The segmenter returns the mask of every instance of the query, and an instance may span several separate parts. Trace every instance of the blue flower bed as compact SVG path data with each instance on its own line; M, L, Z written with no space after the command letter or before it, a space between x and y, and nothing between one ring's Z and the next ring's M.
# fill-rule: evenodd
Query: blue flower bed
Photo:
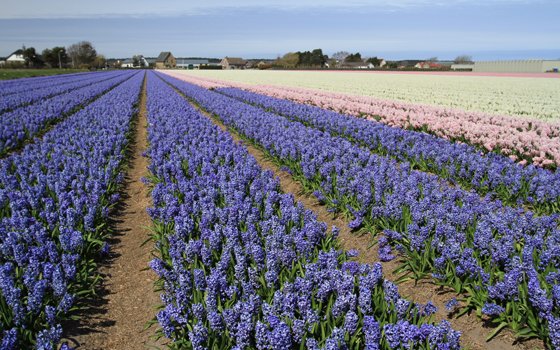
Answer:
M121 72L105 72L96 74L64 76L64 79L57 79L38 81L34 84L25 84L27 89L14 93L0 94L0 114L18 107L68 92L78 88L97 83L103 80L124 74Z
M62 333L60 322L79 307L78 298L91 295L98 279L95 275L95 257L107 248L104 239L109 232L107 220L110 207L119 199L116 191L121 178L120 171L125 155L132 118L137 112L136 105L144 75L129 73L126 81L47 132L41 141L27 146L18 154L14 154L0 161L0 349L56 349Z
M388 245L398 248L404 261L399 271L417 279L433 275L437 283L451 287L459 294L465 295L466 311L475 309L478 315L485 313L497 326L496 331L508 325L520 337L538 337L554 348L560 347L560 272L560 235L558 215L537 217L521 208L512 208L474 193L451 187L436 176L412 170L410 164L379 156L344 139L285 118L220 94L165 76L165 80L170 82L186 95L267 153L278 165L287 167L297 179L331 209L351 218L350 228L374 233L383 231L388 242L382 255L389 256Z
M131 77L131 73L114 72L110 73L100 73L100 78L98 82L94 84L81 87L70 92L23 107L11 111L4 114L0 115L0 156L5 155L15 148L22 145L24 141L28 140L49 126L56 123L72 112L90 102L104 93Z
M159 275L164 306L157 316L164 335L172 340L171 348L178 349L421 349L459 349L459 333L451 329L448 323L433 324L428 320L435 310L432 304L418 305L400 297L396 286L383 278L380 264L366 265L352 261L349 254L337 250L336 231L327 234L325 224L318 221L314 214L295 201L291 195L280 193L278 180L268 171L263 171L243 146L236 144L228 133L221 130L197 111L160 79L151 74L148 79L149 147L152 194L154 206L149 212L154 222L154 237L159 257L150 264Z
M81 79L85 78L89 75L93 75L97 72L80 72L78 73L36 77L5 80L0 81L0 96L5 97L10 95L17 94L35 89L39 89L48 86L55 86L71 79Z
M215 90L221 93L252 104L287 117L291 120L299 121L307 125L347 139L354 143L368 148L377 154L389 156L401 162L406 161L415 169L433 173L466 189L473 189L482 196L488 194L510 206L526 205L540 214L560 213L560 171L554 172L531 165L523 166L502 155L494 153L481 154L475 147L465 144L456 143L428 134L389 126L303 104L258 94L234 88L221 88Z

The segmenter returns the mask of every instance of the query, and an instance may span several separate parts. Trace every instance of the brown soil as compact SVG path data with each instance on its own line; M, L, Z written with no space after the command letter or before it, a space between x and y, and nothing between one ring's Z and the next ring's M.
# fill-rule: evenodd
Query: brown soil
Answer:
M150 217L145 210L152 204L147 187L142 183L141 178L148 175L148 159L142 156L147 147L147 130L146 87L144 82L140 102L140 111L131 148L131 157L122 192L121 208L115 213L114 220L115 233L110 240L111 252L109 259L100 267L99 272L104 277L98 299L92 300L93 307L82 314L78 322L71 322L67 325L65 339L72 346L83 350L132 349L156 348L163 345L163 341L154 341L155 327L146 328L149 321L153 319L161 302L158 295L154 290L155 275L148 265L152 257L152 246L150 242L144 244L149 238Z
M427 279L417 282L411 280L399 284L399 290L402 296L416 302L425 303L431 300L438 308L438 312L433 316L435 321L444 320L449 321L454 329L462 332L462 344L465 349L476 350L486 349L499 350L523 350L544 349L542 342L538 341L517 342L513 334L509 330L504 330L487 343L486 339L493 329L491 325L487 325L475 315L471 314L464 315L458 318L448 314L445 308L445 303L456 295L433 284ZM318 202L314 196L306 194L302 185L293 179L290 173L282 170L266 157L262 151L242 139L237 132L228 128L219 120L193 104L198 110L209 118L224 131L228 131L236 142L242 144L257 161L262 168L273 172L275 176L279 178L282 191L293 194L296 200L315 213L320 221L327 223L329 230L333 225L340 229L339 240L344 250L357 249L359 253L358 260L364 263L380 262L376 245L372 247L372 236L368 234L357 235L348 228L348 221L327 211L326 207ZM382 262L385 278L394 281L401 277L393 272L400 264L396 259L390 262Z

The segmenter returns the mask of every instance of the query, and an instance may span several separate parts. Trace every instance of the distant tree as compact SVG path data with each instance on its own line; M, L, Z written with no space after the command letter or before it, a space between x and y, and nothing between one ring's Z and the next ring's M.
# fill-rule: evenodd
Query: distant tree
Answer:
M275 66L287 68L295 68L297 65L299 61L299 54L295 52L290 52L283 55L284 56L278 58L274 63Z
M366 62L371 63L376 67L378 67L381 63L382 62L379 58L375 56L375 57L368 58Z
M459 55L454 59L454 63L459 64L468 64L473 63L473 61L472 56L468 55Z
M331 57L333 59L339 62L343 62L346 58L346 57L350 55L350 53L346 51L337 51L339 52L335 52Z
M294 67L294 69L297 65L299 60L299 55L296 53L287 53L283 58L285 62L287 67Z
M104 55L97 55L92 63L92 66L99 69L104 68L106 65L106 59Z
M25 66L28 67L36 67L34 68L40 67L44 65L44 63L37 53L34 47L30 47L23 50L23 56L25 60Z
M324 66L328 59L328 56L324 55L321 48L318 49L314 49L311 53L310 62L312 66Z
M41 55L43 60L48 66L53 67L58 67L58 57L54 57L51 49L46 48L46 49L43 50Z
M357 53L348 55L345 59L345 62L361 62L362 60L361 54L358 51Z
M262 61L257 64L257 68L260 70L263 70L271 68L273 66L269 63L266 63Z
M73 67L81 67L92 66L97 56L97 53L91 42L87 41L83 41L70 45L67 49L68 55L71 59Z
M139 55L138 58L139 56L139 66L143 68L146 68L146 60L145 60L143 55Z
M306 51L302 52L298 51L297 53L299 57L298 63L297 65L301 67L307 67L311 65L311 53L310 51Z
M328 55L324 55L322 49L315 49L311 51L295 52L290 52L281 57L279 57L274 61L273 66L289 68L302 67L323 67L329 59Z
M133 63L133 67L140 67L144 68L148 65L144 57L145 56L138 54L140 55L134 55L132 58Z
M58 47L58 46L51 49L44 49L42 53L42 57L44 62L53 68L58 67L56 68L61 68L65 67L69 60L68 56L64 47Z
M331 58L327 60L327 63L330 68L335 68L337 66L338 62L339 61L335 59L331 57Z
M428 62L436 62L438 61L438 57L433 56L435 57L431 57L425 60Z

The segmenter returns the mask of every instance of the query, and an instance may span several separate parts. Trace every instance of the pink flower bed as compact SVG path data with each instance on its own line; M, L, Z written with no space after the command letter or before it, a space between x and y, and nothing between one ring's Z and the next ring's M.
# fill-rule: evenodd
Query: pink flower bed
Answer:
M513 159L525 164L527 159L540 166L549 166L560 163L560 123L549 123L534 119L518 118L439 107L359 96L293 87L254 85L189 76L174 72L166 72L170 75L207 88L215 88L227 86L241 88L266 95L314 105L319 107L357 116L363 116L371 120L376 120L389 125L404 128L425 129L438 136L448 139L464 141L474 145L478 145L489 151L498 150Z

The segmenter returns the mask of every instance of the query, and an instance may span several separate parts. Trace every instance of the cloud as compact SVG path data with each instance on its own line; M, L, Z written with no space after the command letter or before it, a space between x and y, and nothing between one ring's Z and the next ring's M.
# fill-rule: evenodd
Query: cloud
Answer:
M152 0L123 0L119 1L109 0L98 0L94 2L86 2L75 0L54 0L50 1L38 0L4 0L0 14L0 19L41 19L64 18L96 18L143 17L173 17L185 15L202 15L214 13L218 11L230 11L252 9L275 11L300 11L318 9L326 10L349 11L365 10L374 11L394 11L434 6L441 7L450 7L459 5L480 6L514 5L515 4L553 2L553 0L427 0L346 0L342 6L340 0L323 0L319 2L315 0L275 0L271 1L257 0L237 0L234 7L230 0L208 0L199 2L179 0L156 1Z

